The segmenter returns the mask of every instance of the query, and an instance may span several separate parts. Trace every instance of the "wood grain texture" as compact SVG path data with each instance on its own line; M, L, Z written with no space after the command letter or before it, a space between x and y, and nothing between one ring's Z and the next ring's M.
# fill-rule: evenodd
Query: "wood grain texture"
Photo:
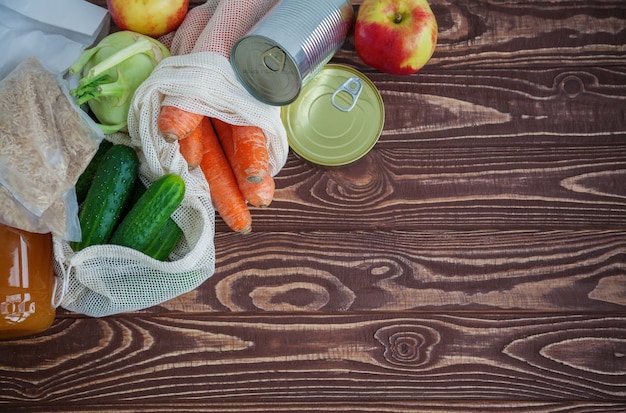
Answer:
M530 146L542 147L548 150L554 146L577 144L584 145L623 144L624 118L626 107L626 65L608 68L592 67L581 69L494 69L446 70L422 73L405 80L386 77L379 73L367 73L380 91L386 109L385 128L377 147L441 147ZM346 61L345 64L357 65L355 61Z
M283 233L252 234L243 238L224 233L216 237L217 262L215 275L194 292L165 304L169 311L214 312L317 312L330 313L346 311L366 312L416 310L448 313L472 310L495 312L622 312L626 310L626 279L625 275L626 237L622 231L552 231L548 232L522 231L422 232L380 232L323 233Z
M324 316L267 314L261 316L213 317L188 313L180 316L110 318L97 320L67 318L54 325L47 335L28 342L29 352L23 352L24 342L19 340L4 344L0 356L1 401L76 404L87 403L158 403L180 398L186 401L272 402L276 400L311 403L318 399L336 402L415 399L437 401L448 400L453 393L455 399L498 402L504 399L522 401L583 401L623 402L625 394L626 317L614 315L487 315L483 313L456 315L423 314L331 315ZM50 352L59 343L65 344L63 351Z
M44 411L48 412L77 413L81 412L92 413L207 413L254 413L271 412L326 413L330 412L347 413L474 413L499 413L503 412L524 413L623 413L625 404L617 402L501 402L476 402L470 401L464 402L450 401L433 402L416 400L379 402L370 400L362 402L327 402L322 400L313 402L293 402L275 401L270 403L252 402L225 403L219 402L165 402L156 404L148 403L137 405L120 403L98 404L64 405L53 404L39 405L35 408L31 405L13 405L11 412L23 412Z

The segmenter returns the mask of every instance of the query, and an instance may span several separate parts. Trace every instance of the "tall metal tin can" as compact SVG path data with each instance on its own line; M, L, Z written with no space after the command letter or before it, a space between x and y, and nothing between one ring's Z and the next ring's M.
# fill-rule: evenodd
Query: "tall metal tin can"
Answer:
M354 21L354 12L350 0L279 0L277 4L243 37L236 42L231 51L231 64L237 76L247 90L257 99L269 104L279 106L287 105L295 100L304 86L332 57L345 41Z

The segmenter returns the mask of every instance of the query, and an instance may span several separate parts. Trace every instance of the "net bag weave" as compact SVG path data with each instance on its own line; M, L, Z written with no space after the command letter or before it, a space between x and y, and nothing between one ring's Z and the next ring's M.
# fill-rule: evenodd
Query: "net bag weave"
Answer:
M170 49L172 56L163 60L134 94L128 121L128 134L107 135L106 139L136 148L140 161L140 178L146 186L165 173L178 173L186 184L185 198L172 217L183 231L183 238L168 261L158 261L130 248L107 244L88 247L75 253L65 240L54 237L55 270L57 275L56 304L68 310L96 317L137 310L157 305L196 288L215 272L215 211L211 200L210 189L201 171L197 168L190 170L180 153L177 142L168 143L158 132L157 121L161 106L168 105L240 125L255 125L262 128L267 138L271 174L275 175L285 164L288 151L287 137L280 118L280 108L267 105L253 98L238 81L230 65L229 58L231 47L278 1L240 0L210 0L191 9L178 30L159 39Z

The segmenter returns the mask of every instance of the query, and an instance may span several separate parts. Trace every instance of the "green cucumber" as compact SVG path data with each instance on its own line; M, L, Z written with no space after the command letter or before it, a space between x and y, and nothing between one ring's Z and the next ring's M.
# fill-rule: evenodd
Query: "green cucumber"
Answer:
M75 185L76 194L78 203L81 204L85 199L95 173L98 169L102 159L108 150L113 146L112 142L106 140L102 140L97 151L87 166L79 177Z
M145 254L160 261L166 260L177 245L183 235L182 231L175 221L170 217L159 233L150 243L144 251ZM138 180L131 194L124 213L123 212L124 217L132 207L146 191L147 189L140 179Z
M123 145L113 145L104 155L95 173L79 215L82 237L80 242L74 242L70 245L75 251L79 251L89 246L107 243L113 232L123 209L135 184L138 176L139 160L134 150L130 147Z
M162 228L157 236L153 238L143 252L147 255L160 261L166 260L178 244L183 235L183 231L171 217L170 217Z
M185 191L185 183L179 175L170 173L162 176L153 182L126 215L112 235L110 243L132 248L144 253L153 240L158 236L173 213L183 200Z
M123 210L120 217L120 222L127 215L130 210L136 203L142 195L146 192L147 188L139 178L138 178L136 183Z

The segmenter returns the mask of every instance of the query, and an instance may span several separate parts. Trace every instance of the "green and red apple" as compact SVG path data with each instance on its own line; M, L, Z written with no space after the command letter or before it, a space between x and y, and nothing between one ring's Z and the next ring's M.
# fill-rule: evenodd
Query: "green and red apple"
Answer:
M123 30L127 30L137 32L155 38L162 36L177 29L184 19L188 10L188 0L107 0L107 7L116 26Z
M409 75L417 72L429 61L433 54L437 43L438 25L435 17L427 0L364 0L359 8L356 20L354 32L355 47L358 55L365 64L386 73L398 75Z

